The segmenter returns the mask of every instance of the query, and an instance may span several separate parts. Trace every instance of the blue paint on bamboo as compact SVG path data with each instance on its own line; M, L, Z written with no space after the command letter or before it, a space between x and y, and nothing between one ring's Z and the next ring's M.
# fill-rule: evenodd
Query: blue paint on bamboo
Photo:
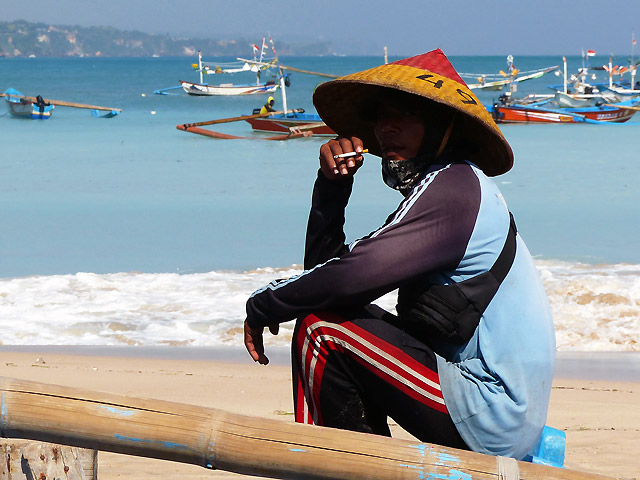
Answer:
M450 453L434 450L430 447L424 444L416 444L409 446L419 451L422 458L424 459L428 449L433 450L429 452L432 456L437 457L436 460L438 464L447 465L451 463L460 463L461 461L458 457Z
M452 469L448 473L442 474L438 474L432 473L427 476L422 478L430 480L472 480L472 475L458 470Z
M423 465L400 464L400 467L408 468L416 470L416 478L419 480L472 480L472 475L458 470L452 469L447 473L424 472Z
M8 413L8 408L5 402L5 394L3 391L2 393L0 411L0 434L3 438L5 434L5 429L6 417Z
M300 452L305 453L306 451L307 450L296 448L291 448L290 451L295 452Z
M107 410L111 413L118 415L126 416L130 416L134 415L135 411L129 410L120 409L110 406L104 405L100 405L100 408Z
M152 445L160 445L166 448L171 449L194 450L184 445L173 442L165 441L151 440L140 438L128 437L118 434L114 434L115 438L126 441L135 442L146 443Z
M438 454L437 452L438 461L445 465L447 465L453 463L459 463L462 461L457 457L448 453L443 452L439 452Z
M214 451L214 441L210 438L207 454L206 462L205 467L209 469L217 469L214 465L214 456L215 458Z
M472 476L469 474L456 469L451 469L446 473L424 472L425 465L417 465L403 464L400 466L417 470L417 479L422 480L472 480ZM433 461L435 466L446 467L456 463L461 463L460 459L451 453L438 451L425 444L415 444L409 446L418 451L424 464L426 455L429 454L431 457L430 461Z

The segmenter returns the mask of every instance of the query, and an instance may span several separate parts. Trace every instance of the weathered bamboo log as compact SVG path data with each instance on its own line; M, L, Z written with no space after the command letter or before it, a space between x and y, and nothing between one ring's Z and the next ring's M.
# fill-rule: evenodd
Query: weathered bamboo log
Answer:
M613 480L608 477L527 463L434 445L229 413L215 409L179 403L119 396L66 387L0 377L0 437L17 437L192 464L238 473L285 479L377 479L542 480Z

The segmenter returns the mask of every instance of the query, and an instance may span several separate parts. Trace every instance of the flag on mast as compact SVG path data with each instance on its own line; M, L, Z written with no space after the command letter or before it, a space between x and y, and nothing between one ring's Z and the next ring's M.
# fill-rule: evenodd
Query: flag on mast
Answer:
M594 50L587 50L587 57L595 56L596 55L596 51Z
M272 39L271 35L269 35L269 41L271 45L272 50L275 56L277 57L277 55L274 43Z

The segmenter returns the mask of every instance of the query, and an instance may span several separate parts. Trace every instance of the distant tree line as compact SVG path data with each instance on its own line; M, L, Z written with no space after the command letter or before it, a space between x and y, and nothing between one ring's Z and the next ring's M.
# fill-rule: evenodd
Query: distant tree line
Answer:
M33 23L21 20L10 22L0 22L0 56L11 57L94 57L98 56L109 57L191 56L195 56L199 50L205 56L236 56L247 57L252 55L251 45L259 41L255 39L201 39L142 33L138 31L124 31L109 27L90 27L49 25L42 23ZM316 42L301 44L291 44L278 41L276 47L279 54L293 56L297 55L312 56L330 55L334 53L330 42Z

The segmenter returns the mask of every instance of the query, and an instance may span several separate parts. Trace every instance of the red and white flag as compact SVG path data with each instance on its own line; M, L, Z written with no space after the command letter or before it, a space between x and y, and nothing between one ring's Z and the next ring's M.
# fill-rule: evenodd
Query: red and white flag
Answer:
M589 57L594 56L596 55L596 51L594 50L587 50L587 56Z

